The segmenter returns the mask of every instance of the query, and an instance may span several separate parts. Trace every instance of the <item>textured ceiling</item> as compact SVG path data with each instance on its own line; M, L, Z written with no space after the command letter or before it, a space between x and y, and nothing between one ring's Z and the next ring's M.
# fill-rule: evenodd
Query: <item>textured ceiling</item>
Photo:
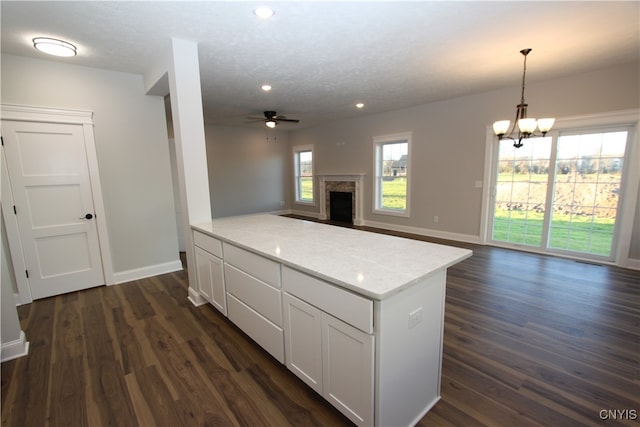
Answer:
M574 74L640 60L640 2L486 2L478 1L306 2L198 1L36 2L0 1L2 52L92 67L143 74L156 57L167 51L172 37L198 41L205 117L207 124L246 125L244 117L270 110L301 120L299 125L283 124L282 128L298 128L329 121L403 108L453 97L520 85L522 63L521 48L534 48L528 59L527 82ZM54 59L32 49L31 38L42 35L60 38L78 45L78 56L68 59ZM259 20L252 11L266 2L277 12L269 21ZM274 88L267 94L259 88L265 82ZM365 102L365 109L356 110L355 102Z

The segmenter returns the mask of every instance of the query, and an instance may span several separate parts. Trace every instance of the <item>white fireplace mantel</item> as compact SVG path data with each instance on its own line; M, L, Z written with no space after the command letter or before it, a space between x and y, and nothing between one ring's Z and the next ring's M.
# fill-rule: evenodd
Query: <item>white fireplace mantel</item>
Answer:
M362 215L363 213L363 199L362 195L363 181L365 173L327 173L323 174L318 174L319 184L319 192L320 206L319 219L324 220L328 219L326 201L326 182L355 182L355 193L354 214L353 221L354 225L363 225L364 223Z

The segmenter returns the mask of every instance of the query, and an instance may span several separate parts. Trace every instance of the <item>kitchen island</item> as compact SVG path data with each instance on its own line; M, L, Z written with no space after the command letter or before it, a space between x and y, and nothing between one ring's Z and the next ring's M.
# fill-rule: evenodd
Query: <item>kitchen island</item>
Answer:
M199 293L281 363L358 425L395 426L414 425L439 400L446 273L448 267L472 255L470 250L272 215L251 215L219 219L192 226Z

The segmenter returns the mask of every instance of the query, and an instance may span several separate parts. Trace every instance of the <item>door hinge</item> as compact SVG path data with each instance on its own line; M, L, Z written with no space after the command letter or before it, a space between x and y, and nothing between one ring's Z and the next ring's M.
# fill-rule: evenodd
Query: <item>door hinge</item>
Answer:
M29 275L28 270L25 270L26 277L29 278Z

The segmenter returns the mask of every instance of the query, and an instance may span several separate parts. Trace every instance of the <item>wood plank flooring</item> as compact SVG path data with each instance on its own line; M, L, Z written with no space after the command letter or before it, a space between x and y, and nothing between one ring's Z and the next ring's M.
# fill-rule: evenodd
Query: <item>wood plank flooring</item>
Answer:
M30 355L1 364L2 426L349 426L350 422L255 344L211 306L193 307L187 300L186 272L176 272L112 287L102 287L41 300L18 308L22 324L30 344ZM441 401L419 422L418 426L519 426L640 425L640 272L496 248L445 242L474 249L474 256L448 270Z

